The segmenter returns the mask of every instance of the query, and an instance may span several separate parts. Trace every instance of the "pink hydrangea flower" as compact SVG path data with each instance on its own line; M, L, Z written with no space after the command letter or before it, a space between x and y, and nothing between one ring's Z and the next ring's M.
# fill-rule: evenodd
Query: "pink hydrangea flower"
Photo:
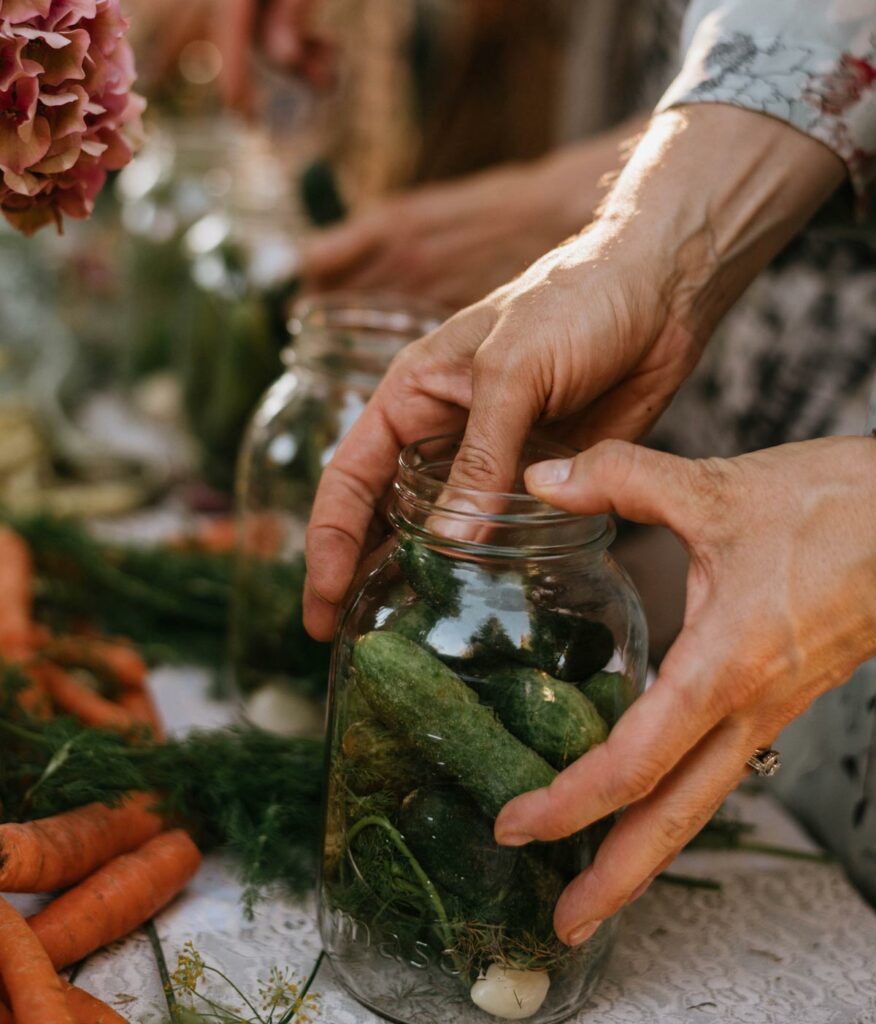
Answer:
M124 167L142 139L141 115L146 102L131 91L135 76L133 54L125 36L127 23L120 13L119 0L0 0L0 210L13 225L29 235L48 222L61 227L62 217L84 218L89 215L108 172Z

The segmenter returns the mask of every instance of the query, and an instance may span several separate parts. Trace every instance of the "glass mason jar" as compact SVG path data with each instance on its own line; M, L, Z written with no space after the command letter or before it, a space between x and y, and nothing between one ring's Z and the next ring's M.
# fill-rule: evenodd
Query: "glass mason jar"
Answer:
M394 1022L477 1024L493 1019L528 1019L541 1024L562 1020L581 1009L602 974L617 922L608 920L582 947L567 948L552 931L552 912L562 890L591 860L610 822L600 822L565 840L504 849L493 841L493 823L502 805L519 793L548 785L558 772L604 738L645 684L647 633L640 601L631 581L608 554L614 526L606 516L584 518L553 509L522 492L500 496L448 487L445 482L457 446L451 439L433 439L402 452L391 520L396 531L342 617L335 642L330 693L328 782L320 895L320 925L324 947L342 984L364 1005ZM521 470L533 462L570 453L535 443L525 450Z
M390 296L339 294L297 302L290 325L294 343L282 353L286 370L263 397L251 419L240 451L236 484L238 539L232 611L232 661L236 685L257 723L286 731L274 698L295 695L322 699L326 690L331 645L312 642L301 623L304 537L318 480L337 445L358 418L393 358L403 346L436 328L442 317L433 309Z

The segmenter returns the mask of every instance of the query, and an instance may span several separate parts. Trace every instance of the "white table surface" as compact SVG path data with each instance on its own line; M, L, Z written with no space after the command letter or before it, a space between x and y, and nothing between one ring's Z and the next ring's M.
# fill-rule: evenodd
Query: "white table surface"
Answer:
M798 1024L876 1024L876 915L851 888L839 867L740 852L721 851L684 854L672 870L720 880L721 892L656 884L625 913L615 954L589 1008L578 1017L579 1024ZM249 992L257 992L257 982L273 965L288 969L300 980L308 975L320 952L312 899L297 901L280 896L263 903L250 923L241 912L232 866L217 857L209 857L188 891L158 918L158 931L171 966L184 943L190 939L209 962L222 968ZM140 932L91 958L77 981L139 1024L155 1024L168 1019L153 955L146 936ZM232 708L206 700L207 675L196 670L162 669L152 674L152 686L166 718L179 733L194 725L221 725L231 720ZM734 812L758 826L757 839L805 849L812 846L792 821L768 795L734 795ZM321 1024L372 1024L379 1019L341 992L325 963L315 981Z

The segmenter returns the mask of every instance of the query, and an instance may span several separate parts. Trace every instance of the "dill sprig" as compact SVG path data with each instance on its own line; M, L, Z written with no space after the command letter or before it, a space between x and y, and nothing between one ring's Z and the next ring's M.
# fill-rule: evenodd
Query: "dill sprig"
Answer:
M134 546L101 543L77 523L44 515L4 519L28 542L36 564L36 619L56 631L69 631L85 623L105 634L124 636L133 641L149 663L202 664L218 670L227 658L234 570L231 553L205 551L196 547ZM262 675L283 675L305 696L319 698L325 695L331 645L316 642L304 631L301 610L305 571L303 556L289 562L266 559L243 590L249 611L246 628L240 623L235 638L242 667Z
M179 953L176 968L170 977L174 994L174 1008L171 1012L173 1020L183 1024L217 1021L223 1024L312 1024L319 1012L319 996L310 990L325 955L320 953L308 977L299 983L291 969L274 966L258 982L258 995L248 995L233 978L207 962L190 940ZM243 1007L240 1011L225 1004L228 997L239 1002ZM228 995L220 994L223 989Z
M114 805L129 791L157 792L163 813L188 827L203 850L224 849L236 857L246 909L250 909L268 886L279 883L298 893L314 886L321 822L323 743L317 739L280 737L246 727L193 733L184 739L161 744L128 745L120 736L61 718L46 722L14 718L9 713L0 716L0 795L6 820L27 820L57 813L94 801Z
M58 630L68 630L84 621L109 635L123 635L134 641L150 662L201 663L216 667L225 659L232 572L230 555L163 546L147 548L99 543L78 523L43 515L5 519L29 544L36 566L36 610L38 620Z
M728 850L761 854L775 857L819 863L829 863L835 859L828 851L807 851L781 845L757 841L750 838L756 830L754 825L729 815L724 810L720 810L690 842L687 848L694 850Z

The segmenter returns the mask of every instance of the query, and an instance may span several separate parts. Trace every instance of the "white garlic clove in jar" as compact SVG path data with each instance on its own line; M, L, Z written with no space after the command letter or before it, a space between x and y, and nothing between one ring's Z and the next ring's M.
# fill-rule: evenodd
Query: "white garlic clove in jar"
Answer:
M282 736L321 736L324 729L324 712L317 702L301 695L281 683L269 683L259 688L246 702L245 709L246 717L250 723L266 731Z
M523 1020L535 1014L541 1007L547 995L550 984L549 975L543 971L508 969L495 962L487 969L486 973L473 984L470 995L473 1001L479 1008L496 1017L507 1020Z

